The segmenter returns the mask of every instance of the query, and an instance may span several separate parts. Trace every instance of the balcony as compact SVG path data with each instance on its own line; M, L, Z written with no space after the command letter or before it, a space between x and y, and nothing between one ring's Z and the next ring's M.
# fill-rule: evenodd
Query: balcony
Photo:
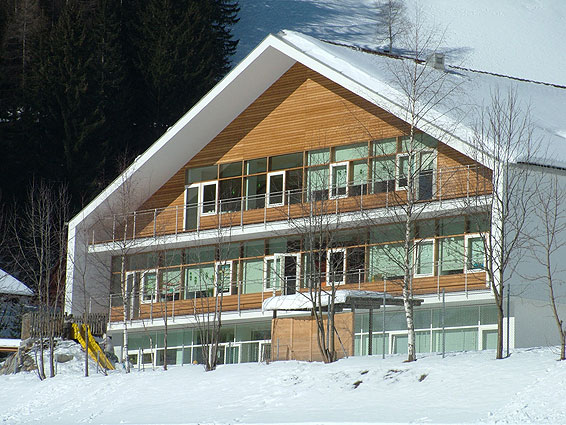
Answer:
M175 290L167 289L166 294L162 293L148 299L135 289L127 295L128 302L126 308L127 320L159 320L166 316L172 319L183 316L193 316L214 311L216 298L212 295L213 289L211 284L206 290L188 293L186 288L179 285ZM444 292L467 292L487 289L486 273L479 269L468 271L463 268L446 273L442 263L436 260L429 265L433 272L430 276L414 275L413 282L414 295L435 294L439 296ZM261 309L263 301L272 296L299 292L308 293L308 288L304 281L310 277L318 280L319 276L308 276L302 275L301 279L280 277L272 288L266 288L265 281L258 281L265 290L261 292L244 293L245 285L253 282L234 281L230 283L231 288L230 295L222 295L222 312L238 312ZM335 274L332 279L339 289L352 289L383 292L397 296L401 295L402 276L387 277L382 273L366 269L359 269ZM120 322L124 320L123 294L111 294L110 299L110 322ZM329 282L323 282L323 290L330 290ZM320 280L330 280L326 273L320 276Z
M404 204L407 198L407 193L403 186L407 180L398 177L392 180L372 180L351 182L341 185L330 185L321 189L307 188L268 193L257 195L215 200L210 202L189 203L148 210L143 210L114 215L100 219L89 231L89 242L95 244L187 233L228 227L267 223L304 217L310 214L337 214L395 207ZM445 168L420 172L415 178L417 204L436 202L441 206L443 201L458 199L469 200L492 192L490 171L481 166L472 165L463 167ZM462 202L463 207L468 203Z

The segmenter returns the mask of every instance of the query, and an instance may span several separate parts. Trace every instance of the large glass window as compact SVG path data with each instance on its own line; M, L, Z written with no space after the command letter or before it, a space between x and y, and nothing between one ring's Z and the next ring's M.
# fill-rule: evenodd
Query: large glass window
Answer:
M246 260L242 262L242 271L243 285L242 289L244 294L262 292L263 288L263 259L256 259L252 260Z
M421 275L430 276L434 274L434 240L423 240L416 243L415 263L416 267L415 272L416 275Z
M301 167L303 166L303 152L298 153L284 154L285 155L274 156L270 158L270 171L284 170L285 169Z
M397 150L397 142L396 138L389 138L372 142L372 155L375 156L392 155L396 154Z
M334 162L338 162L347 161L368 157L368 143L357 143L357 144L335 147L334 150Z
M327 147L326 149L322 149L310 151L307 154L307 165L311 166L314 165L319 165L328 164L330 161L330 151Z
M328 199L329 171L329 167L312 167L307 170L307 189L306 189L308 201L315 200L321 200Z
M267 185L267 177L264 173L259 175L251 176L245 178L245 183L246 197L245 206L246 210L248 210L260 208L264 208L265 204L265 197Z
M160 278L160 300L163 301L165 300L170 301L174 299L177 300L180 298L181 284L181 268L175 268L169 269L161 270L159 274Z
M241 186L242 188L241 178L234 179L222 180L219 183L219 196L220 200L221 212L229 212L240 211L241 207Z
M369 247L369 273L371 281L378 281L384 278L391 279L403 278L403 248L402 244L398 243L396 244L388 244Z
M378 193L394 191L395 175L395 162L393 157L387 157L383 158L377 158L372 160L372 173L373 193Z
M458 274L463 273L464 265L464 237L451 237L445 238L439 240L440 244L440 272L442 275L451 274Z
M199 182L210 180L216 180L218 176L217 173L217 165L212 165L210 166L191 168L188 169L186 175L186 184L188 185Z
M210 296L213 294L214 280L214 264L203 264L201 265L196 265L190 266L185 269L185 298L189 299Z

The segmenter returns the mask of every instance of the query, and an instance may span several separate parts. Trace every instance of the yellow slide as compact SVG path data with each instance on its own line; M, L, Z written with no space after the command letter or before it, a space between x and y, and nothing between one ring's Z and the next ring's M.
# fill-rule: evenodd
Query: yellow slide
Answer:
M85 327L88 332L88 353L95 361L99 362L99 365L107 370L114 370L114 366L112 364L108 359L99 345L95 340L91 333L89 328L84 325L79 325L75 323L72 324L73 334L72 338L78 341L85 350L87 349L86 345L85 336Z

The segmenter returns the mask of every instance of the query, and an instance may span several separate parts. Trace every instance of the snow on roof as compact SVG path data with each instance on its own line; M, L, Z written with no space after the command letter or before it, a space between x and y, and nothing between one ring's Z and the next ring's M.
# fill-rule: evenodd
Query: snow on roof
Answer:
M1 338L0 339L0 348L16 348L20 347L21 339Z
M497 90L504 94L509 90L515 90L524 109L528 108L535 128L534 136L536 140L540 140L540 146L535 156L530 156L529 161L544 165L566 168L566 89L555 86L447 66L447 78L457 89L457 99L445 104L441 102L435 105L424 117L422 130L441 140L446 139L447 133L462 142L461 146L453 146L466 153L471 148L469 144L476 115L472 113L473 108L490 105L492 93ZM407 115L406 100L395 74L400 59L370 53L357 49L326 42L292 31L283 31L276 36L291 46L342 75L346 79L356 83L373 93L372 102L402 119ZM526 159L517 155L513 160L518 162ZM454 107L455 102L459 103L458 107Z
M33 291L24 284L6 272L0 269L0 294L19 295L25 295L29 296L33 295Z
M297 293L289 295L273 296L263 301L262 308L263 311L287 310L309 310L313 308L313 303L308 293ZM335 304L343 304L347 302L349 298L360 298L381 300L385 297L382 292L354 290L337 290L335 294ZM323 293L321 297L321 307L328 306L332 295ZM385 294L386 300L395 298L389 294Z

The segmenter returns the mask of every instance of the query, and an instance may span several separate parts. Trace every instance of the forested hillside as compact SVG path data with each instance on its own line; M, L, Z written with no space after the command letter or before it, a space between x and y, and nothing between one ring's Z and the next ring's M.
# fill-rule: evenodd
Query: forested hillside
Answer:
M22 204L29 181L34 177L67 184L72 200L71 211L76 212L117 175L120 167L147 148L227 72L238 42L232 35L232 27L238 21L239 3L234 0L4 0L0 4L0 153L1 157L0 202L7 206L14 199Z

